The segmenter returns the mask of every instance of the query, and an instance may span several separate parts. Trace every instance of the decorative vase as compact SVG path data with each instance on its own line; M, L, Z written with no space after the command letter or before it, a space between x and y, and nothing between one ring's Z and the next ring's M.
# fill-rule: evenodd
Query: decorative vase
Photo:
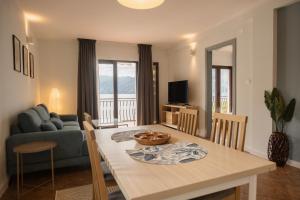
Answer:
M289 143L287 135L284 133L277 132L273 132L270 137L269 139L268 148L268 157L270 161L276 162L276 165L279 167L284 167L288 159L289 153Z

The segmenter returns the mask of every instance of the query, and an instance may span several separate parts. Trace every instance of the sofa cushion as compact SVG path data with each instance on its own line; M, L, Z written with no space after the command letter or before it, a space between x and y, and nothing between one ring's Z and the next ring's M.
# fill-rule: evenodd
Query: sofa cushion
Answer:
M41 126L41 130L44 131L57 131L57 129L55 125L50 121L45 121L43 122L42 122Z
M80 130L80 127L78 126L64 126L62 130L66 131L69 130Z
M40 104L36 105L39 106L40 106L44 108L47 112L48 114L49 112L49 111L46 105L42 103Z
M20 127L19 128L18 124L12 124L10 128L10 132L12 135L17 134L23 133L22 132L22 131Z
M50 121L55 125L58 130L59 128L59 130L63 128L64 124L63 126L63 121L58 118L50 118Z
M22 131L22 132L26 133L31 132L36 132L41 131L40 125L41 127L42 120L36 111L32 109L29 109L23 112L18 115L18 122L20 127Z
M78 122L76 121L67 121L62 123L64 124L62 125L67 126L78 126L79 127L80 126Z
M60 117L57 113L53 112L51 112L50 115L51 118L56 118L60 119Z
M50 119L50 115L47 111L43 106L37 106L33 108L39 115L42 120L45 121L49 121Z

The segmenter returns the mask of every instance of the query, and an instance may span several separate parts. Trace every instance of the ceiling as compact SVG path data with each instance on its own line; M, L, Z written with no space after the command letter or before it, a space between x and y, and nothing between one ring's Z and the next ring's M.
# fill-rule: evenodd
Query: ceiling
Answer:
M38 38L91 38L99 40L120 42L133 43L148 43L160 45L169 45L184 39L189 39L213 26L222 22L267 0L166 0L164 4L160 7L148 10L136 10L127 8L122 6L115 0L19 0L19 1L25 12L39 16L42 20L30 23L30 27Z

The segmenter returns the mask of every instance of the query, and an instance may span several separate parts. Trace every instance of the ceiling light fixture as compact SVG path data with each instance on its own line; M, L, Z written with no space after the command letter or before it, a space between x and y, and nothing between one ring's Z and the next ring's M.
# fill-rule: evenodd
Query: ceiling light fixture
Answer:
M118 0L119 3L124 6L129 8L136 9L151 9L159 6L163 4L165 0Z

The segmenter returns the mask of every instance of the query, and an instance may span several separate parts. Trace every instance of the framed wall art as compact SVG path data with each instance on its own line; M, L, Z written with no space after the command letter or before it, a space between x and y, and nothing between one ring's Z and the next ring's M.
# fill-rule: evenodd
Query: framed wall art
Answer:
M30 78L34 79L34 56L30 51L29 56L29 68L30 70L29 69L30 73Z
M29 75L29 58L28 60L29 56L29 53L27 47L23 45L22 50L23 66L23 74L27 76Z
M13 60L14 70L18 72L21 72L21 44L20 40L14 35L12 35L13 49Z

